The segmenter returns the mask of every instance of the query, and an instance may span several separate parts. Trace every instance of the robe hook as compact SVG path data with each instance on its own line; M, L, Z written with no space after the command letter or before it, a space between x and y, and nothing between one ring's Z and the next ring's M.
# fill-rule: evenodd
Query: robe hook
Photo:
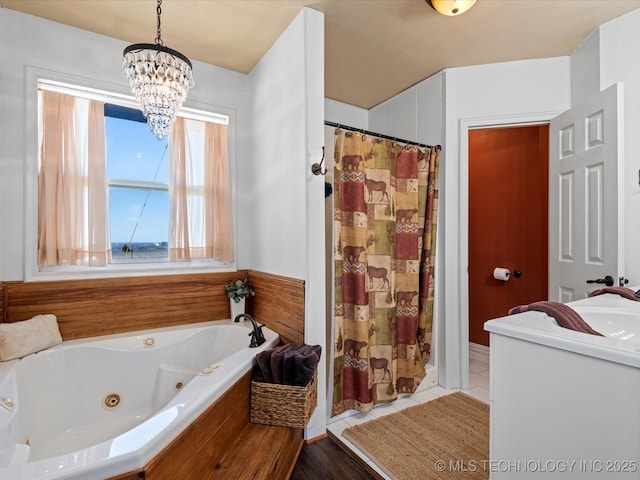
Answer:
M324 160L325 151L325 147L323 145L322 150L322 158L320 163L316 163L312 164L311 170L314 175L326 175L327 171L328 170L322 168L322 164Z

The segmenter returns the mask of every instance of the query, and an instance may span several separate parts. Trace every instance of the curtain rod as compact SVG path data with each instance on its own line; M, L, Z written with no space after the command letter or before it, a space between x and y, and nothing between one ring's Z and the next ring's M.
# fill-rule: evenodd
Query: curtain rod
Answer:
M425 144L410 141L369 131L352 127L329 121L324 121L325 125L335 127L341 129L358 132L362 134L394 141L410 145L414 145L423 148L435 148L439 150L442 149L440 145L433 146Z

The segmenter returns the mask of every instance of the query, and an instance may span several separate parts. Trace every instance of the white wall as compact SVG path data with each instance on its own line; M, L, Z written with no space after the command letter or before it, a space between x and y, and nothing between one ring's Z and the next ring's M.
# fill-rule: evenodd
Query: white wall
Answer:
M368 121L369 111L365 109L330 99L325 99L324 104L325 108L324 115L324 120L359 129L368 130Z
M327 345L326 263L325 252L325 210L326 206L324 177L311 174L311 165L322 160L324 137L324 14L305 8L302 13L305 23L305 42L306 58L305 79L307 83L306 110L306 133L307 139L306 164L306 193L307 211L306 222L307 270L305 294L305 343L312 345L317 344L323 346L323 357L318 368L319 379L318 390L318 405L304 433L306 440L326 434L327 384L329 380L326 359L332 344Z
M624 82L624 187L624 204L625 244L625 274L631 285L640 285L640 251L637 247L640 236L640 172L640 110L640 63L637 59L640 48L640 8L599 27L600 81L599 89L603 90L617 82Z
M441 72L425 80L394 97L376 106L369 111L369 123L371 131L419 143L434 145L442 144L444 120L443 112L444 78L445 73Z
M255 269L301 279L306 278L306 258L305 243L307 149L306 126L306 107L307 85L305 81L305 25L303 19L298 16L249 74L252 93L251 110L252 125L250 138L251 148L251 159L242 167L244 176L252 179L246 186L248 191L241 193L249 198L252 212L250 228L248 232L250 251L249 265Z
M570 56L571 68L571 105L574 106L586 100L591 96L600 92L600 57L599 53L600 43L600 30L596 30L588 36Z
M250 183L245 182L242 194L247 196L251 223L248 230L249 246L249 266L253 269L305 280L305 344L321 344L326 350L324 177L311 174L311 165L321 160L324 141L324 16L320 13L305 7L250 74L252 101L251 157L241 170ZM318 405L305 434L309 438L325 433L326 389L326 364L323 359L319 366Z
M127 82L121 70L122 52L127 44L121 41L6 9L0 7L0 123L0 242L0 280L25 280L25 229L34 225L35 219L25 217L27 160L32 161L37 154L36 128L33 121L36 117L36 91L33 81L41 71L50 77L130 95ZM190 91L185 106L206 109L217 108L232 116L233 128L237 134L231 137L230 153L238 163L246 162L249 155L247 137L249 130L249 85L248 76L194 61L195 87ZM237 219L248 222L245 203L239 202ZM241 244L238 253L238 264L246 264L247 247Z

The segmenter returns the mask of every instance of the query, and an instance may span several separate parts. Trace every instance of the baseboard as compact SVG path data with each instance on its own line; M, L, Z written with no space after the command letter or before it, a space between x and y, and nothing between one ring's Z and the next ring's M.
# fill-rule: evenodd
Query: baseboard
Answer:
M304 439L306 440L313 439L317 437L321 437L326 434L326 419L324 424L305 428L304 433Z
M325 433L321 435L312 438L306 439L304 440L304 444L307 445L309 445L321 440L328 438L328 434L325 430Z
M483 361L488 363L490 356L490 350L488 346L483 345L471 342L469 342L469 356L470 360L474 359L478 361Z

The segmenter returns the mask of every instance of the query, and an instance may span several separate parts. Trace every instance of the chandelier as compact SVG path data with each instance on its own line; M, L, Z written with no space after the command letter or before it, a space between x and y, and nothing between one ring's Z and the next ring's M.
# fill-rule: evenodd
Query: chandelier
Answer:
M194 86L191 63L187 57L177 51L163 45L161 37L161 8L162 0L157 0L157 36L154 44L133 44L125 48L123 54L123 71L129 81L131 90L139 103L142 111L152 132L159 140L168 135L177 113L185 101L189 88Z

